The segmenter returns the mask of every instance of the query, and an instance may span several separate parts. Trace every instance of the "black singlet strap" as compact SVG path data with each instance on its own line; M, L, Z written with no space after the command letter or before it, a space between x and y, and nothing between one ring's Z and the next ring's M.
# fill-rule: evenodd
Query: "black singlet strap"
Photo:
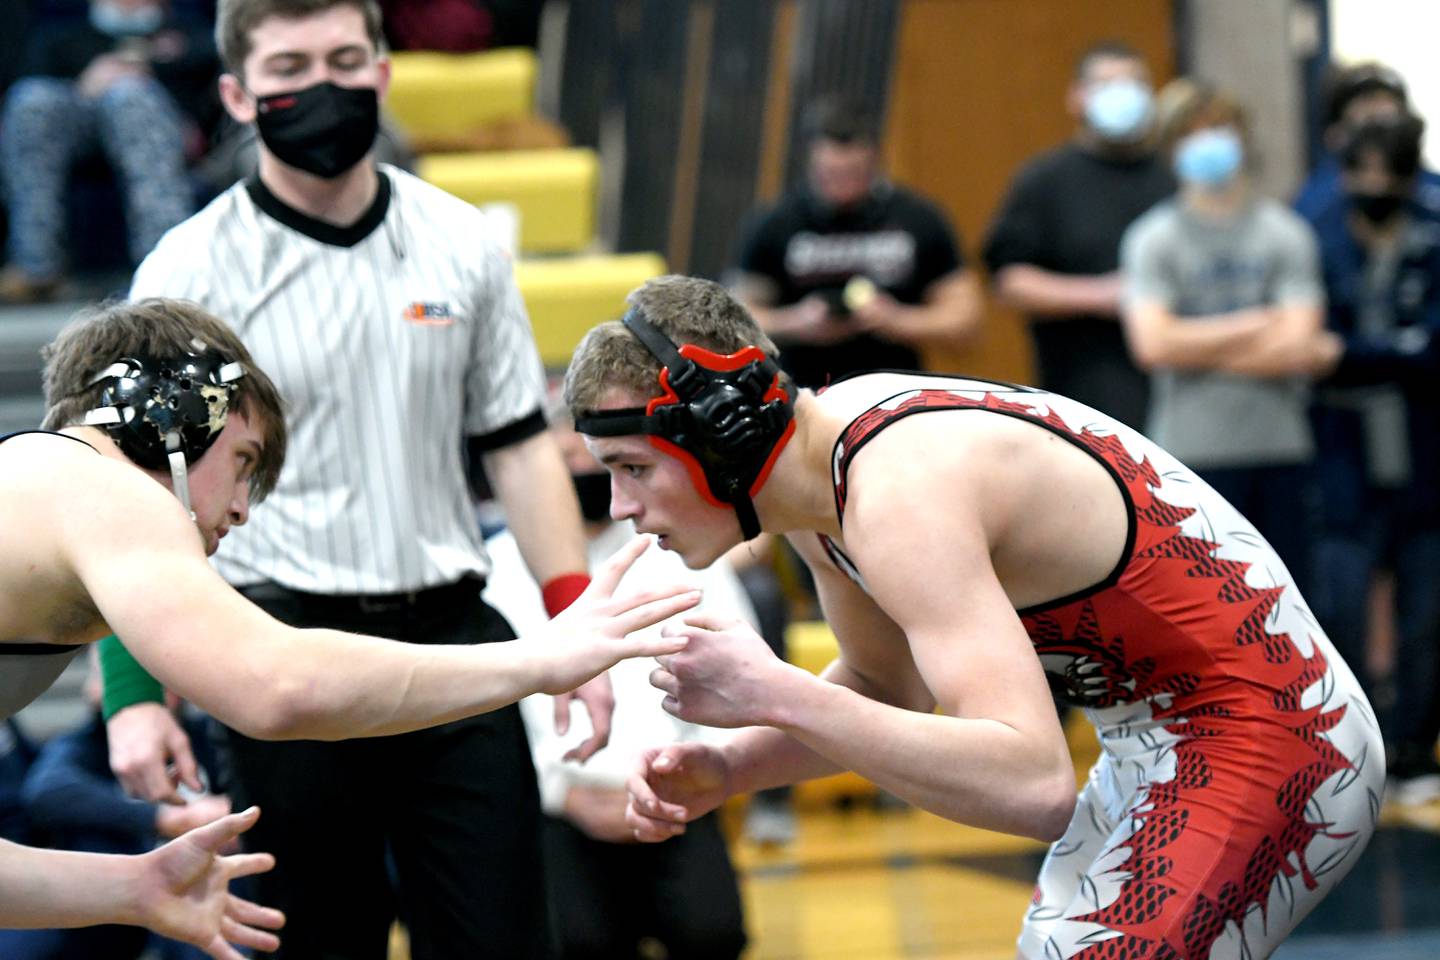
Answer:
M87 644L72 644L68 645L37 643L0 643L0 657L7 656L23 656L54 655L71 653L80 649Z
M18 436L29 434L40 434L51 435L66 438L82 444L94 452L99 453L93 446L83 439L56 431L40 429L28 429L14 432L0 436L0 443Z

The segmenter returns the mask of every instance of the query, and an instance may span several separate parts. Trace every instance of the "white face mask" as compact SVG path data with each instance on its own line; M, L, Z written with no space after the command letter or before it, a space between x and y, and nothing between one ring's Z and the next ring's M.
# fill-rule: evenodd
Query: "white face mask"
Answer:
M99 31L111 36L143 36L156 32L164 22L165 12L163 5L156 3L136 8L121 6L107 0L94 0L89 7L90 22Z

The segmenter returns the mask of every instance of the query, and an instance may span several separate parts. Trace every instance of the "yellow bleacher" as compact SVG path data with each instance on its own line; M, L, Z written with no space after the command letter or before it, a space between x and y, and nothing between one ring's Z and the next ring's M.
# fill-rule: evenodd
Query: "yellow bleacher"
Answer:
M417 172L423 179L466 201L479 205L501 201L516 206L520 219L519 246L521 253L568 253L580 251L591 243L595 227L594 210L598 173L598 159L594 151L584 147L551 150L478 152L421 156Z
M529 115L533 107L538 62L532 49L507 48L471 54L456 54L421 52L397 52L392 55L392 82L386 101L387 110L410 136L419 139L463 134L485 125Z
M506 203L518 214L516 279L530 313L542 359L549 367L565 367L580 337L595 324L623 313L625 294L646 280L665 272L666 262L656 254L609 255L581 253L594 246L595 209L599 178L598 156L588 148L567 147L548 149L496 150L427 153L421 156L417 171L422 178L475 205ZM533 50L502 49L464 55L405 52L393 54L393 77L387 105L391 115L418 144L444 145L482 139L483 129L533 118L537 63Z
M517 282L530 314L541 358L549 369L563 369L568 364L574 349L585 332L598 322L619 317L623 313L625 294L646 280L665 272L665 260L656 254L640 254L519 260L516 265Z

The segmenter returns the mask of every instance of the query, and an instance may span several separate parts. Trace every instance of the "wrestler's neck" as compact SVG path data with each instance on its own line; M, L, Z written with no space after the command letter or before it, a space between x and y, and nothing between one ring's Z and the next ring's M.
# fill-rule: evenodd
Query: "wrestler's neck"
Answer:
M132 461L123 453L113 439L103 430L97 427L80 425L72 425L61 428L58 432L74 437L84 442L93 448L103 456L134 465Z
M350 227L362 217L374 202L379 186L378 172L373 157L373 152L345 172L334 178L322 178L283 163L265 148L262 142L259 146L259 177L264 186L282 203L301 214L340 227Z
M830 473L832 450L843 424L824 410L810 390L801 390L796 400L794 420L794 433L778 457L768 479L754 500L762 528L767 532L780 534L798 531L816 531L838 538L840 534Z
M140 466L122 451L120 447L108 433L98 427L79 425L72 425L60 429L59 432L72 436L85 442L103 456L124 463L141 470L169 489L168 473L163 470L148 470Z

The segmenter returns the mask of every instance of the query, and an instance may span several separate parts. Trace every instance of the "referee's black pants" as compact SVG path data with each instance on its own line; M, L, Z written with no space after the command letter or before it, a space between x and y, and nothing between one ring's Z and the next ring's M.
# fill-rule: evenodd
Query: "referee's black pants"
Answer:
M519 707L513 706L436 728L392 736L336 742L305 741L261 742L217 725L217 742L230 764L237 810L259 803L262 819L247 835L247 848L275 854L276 869L257 878L256 899L288 914L278 957L284 960L386 960L389 928L397 914L408 924L413 960L470 960L474 958L547 958L551 955L540 846L538 790ZM315 597L265 585L244 592L279 620L298 627L325 627L421 643L470 643L508 640L515 635L503 617L479 598L479 580L421 593L417 601L387 609L345 598Z
M738 882L715 812L688 823L686 832L659 844L610 843L590 838L566 820L545 816L542 828L546 859L546 878L557 930L559 960L638 960L642 938L659 940L671 960L736 960L747 944Z

